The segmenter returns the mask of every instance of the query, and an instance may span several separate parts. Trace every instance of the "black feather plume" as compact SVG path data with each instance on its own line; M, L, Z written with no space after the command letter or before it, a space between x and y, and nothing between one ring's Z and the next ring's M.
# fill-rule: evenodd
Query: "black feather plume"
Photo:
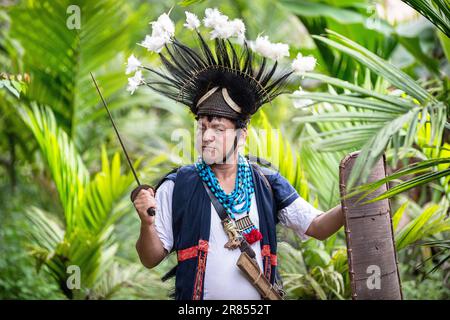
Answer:
M146 81L146 85L169 98L189 106L191 111L197 114L196 102L208 91L215 86L226 87L233 101L240 106L244 117L250 117L264 104L271 101L277 96L282 93L288 78L292 73L292 71L283 72L280 76L274 76L278 65L276 62L270 67L266 58L258 56L252 52L245 40L243 46L235 46L227 39L214 39L214 50L210 48L200 33L196 32L198 39L198 45L201 49L199 53L176 39L165 45L167 54L158 53L165 70L158 71L151 68L143 67L154 75Z

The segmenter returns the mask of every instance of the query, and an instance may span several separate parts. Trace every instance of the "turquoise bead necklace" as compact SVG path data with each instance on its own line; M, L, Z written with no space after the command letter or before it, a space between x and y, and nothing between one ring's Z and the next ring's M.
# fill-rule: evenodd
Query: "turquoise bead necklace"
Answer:
M262 239L262 235L256 227L251 221L249 215L251 204L251 197L255 190L252 176L252 172L249 164L243 156L239 154L238 157L238 168L235 183L235 189L227 195L220 185L213 171L211 170L210 166L205 163L203 159L199 158L195 165L198 173L201 178L210 189L218 200L224 207L229 217L236 221L238 227L249 243L251 244ZM246 213L245 217L236 220L236 214L242 214Z
M243 156L239 154L238 159L238 169L235 181L235 189L227 195L220 185L214 173L211 169L202 159L195 164L199 175L207 185L219 201L224 207L231 218L235 220L235 214L247 213L250 211L251 201L251 196L254 192L254 188L251 170L249 165Z

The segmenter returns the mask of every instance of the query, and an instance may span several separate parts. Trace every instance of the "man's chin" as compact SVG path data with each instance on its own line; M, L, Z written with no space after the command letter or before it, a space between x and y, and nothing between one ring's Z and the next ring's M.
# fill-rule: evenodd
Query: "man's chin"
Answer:
M217 156L210 153L210 152L205 151L202 153L202 157L205 163L209 165L211 165L217 163L218 163L218 161Z
M211 157L203 155L203 159L206 164L211 165L216 163L217 162L215 158L216 157Z

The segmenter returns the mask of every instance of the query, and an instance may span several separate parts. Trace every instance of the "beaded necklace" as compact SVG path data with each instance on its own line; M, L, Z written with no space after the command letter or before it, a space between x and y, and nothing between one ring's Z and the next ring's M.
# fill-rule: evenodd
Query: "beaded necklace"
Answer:
M235 189L227 195L220 185L214 173L201 157L195 164L198 174L225 209L229 217L236 221L236 225L238 229L244 236L250 244L262 239L262 235L250 219L249 214L251 203L251 197L255 190L250 166L243 156L239 154L238 157L238 168L235 183ZM237 214L242 214L245 213L244 217L236 219Z

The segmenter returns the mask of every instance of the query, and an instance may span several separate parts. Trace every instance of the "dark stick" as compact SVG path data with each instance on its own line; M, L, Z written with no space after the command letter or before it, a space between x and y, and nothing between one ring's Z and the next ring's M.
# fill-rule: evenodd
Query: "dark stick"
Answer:
M103 97L95 79L92 73L90 71L90 74L92 78L98 92L103 103L103 104L107 111L112 124L118 138L126 157L133 174L138 185L138 186L141 185L136 173L132 165L126 150L119 133L117 129L111 114Z
M138 187L143 187L143 189L147 189L151 187L149 185L148 187L145 185L141 185L136 173L130 160L127 152L113 119L101 92L93 75L91 71L90 74L97 90L105 108L106 108L108 114L114 129L121 145L122 149L124 152L130 168L133 174L138 185ZM154 208L148 208L146 212L150 215L154 215L156 213L155 212ZM132 198L136 196L138 194L133 192L132 197Z

